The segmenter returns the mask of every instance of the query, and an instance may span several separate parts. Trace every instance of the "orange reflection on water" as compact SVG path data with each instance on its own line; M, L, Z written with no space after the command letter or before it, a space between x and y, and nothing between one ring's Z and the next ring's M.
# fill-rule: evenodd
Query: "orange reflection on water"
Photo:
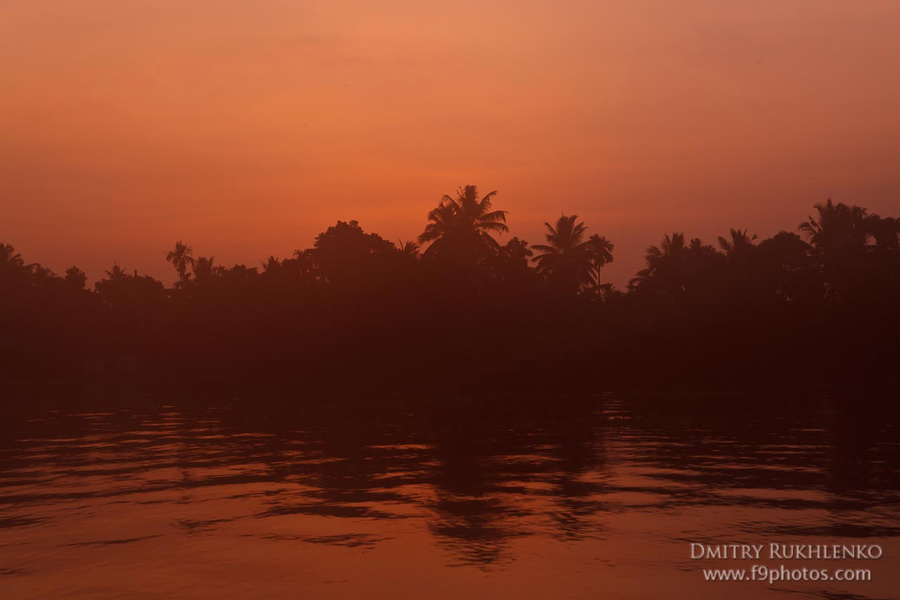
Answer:
M642 418L611 396L537 417L525 403L514 417L474 416L425 408L393 414L362 410L357 416L324 410L215 409L196 404L162 410L154 402L131 404L118 412L76 411L61 400L58 413L34 406L10 414L2 452L2 493L0 497L0 575L6 595L12 598L362 598L617 598L782 597L786 590L824 597L850 592L860 598L887 598L898 583L897 480L876 471L893 452L876 426L865 439L828 442L833 432L825 412L786 414L762 429L731 422L708 429L687 430ZM712 564L690 560L688 542L879 543L886 557L873 565L873 581L865 584L704 584L699 568ZM867 447L870 460L845 450L850 443ZM630 412L635 419L609 419Z

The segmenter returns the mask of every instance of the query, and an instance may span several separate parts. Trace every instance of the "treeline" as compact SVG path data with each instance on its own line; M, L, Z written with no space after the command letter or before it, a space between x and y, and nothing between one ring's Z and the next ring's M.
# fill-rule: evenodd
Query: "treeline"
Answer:
M546 244L532 245L515 237L501 244L497 235L507 232L506 212L492 207L496 192L481 196L468 185L433 209L418 243L395 244L361 228L356 221L339 222L317 237L313 246L284 259L271 258L259 267L217 265L214 256L196 256L192 247L179 241L167 257L179 276L173 288L115 264L90 291L85 274L74 266L61 277L36 264L28 264L10 245L0 244L0 378L42 380L89 377L125 377L131 380L298 386L306 390L343 388L489 392L518 389L618 386L746 386L805 383L874 387L895 386L900 321L900 220L869 214L864 208L826 202L801 226L764 240L736 228L712 245L674 232L646 252L646 265L623 292L604 282L603 269L614 257L614 245L601 235L591 235L574 214L547 224Z

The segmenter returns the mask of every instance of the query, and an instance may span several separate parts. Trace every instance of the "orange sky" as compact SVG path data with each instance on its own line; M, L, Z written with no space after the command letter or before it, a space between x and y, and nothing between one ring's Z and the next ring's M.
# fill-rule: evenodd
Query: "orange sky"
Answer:
M326 2L275 0L3 0L0 10L0 239L13 244L26 258L61 271L75 262L95 278L114 262L172 280L164 253L180 237L219 262L257 264L271 254L286 257L338 219L358 219L363 227L396 241L416 237L440 196L467 182L499 191L498 206L509 210L512 233L537 243L544 221L574 211L616 244L617 259L608 276L621 285L640 267L644 248L674 229L711 240L730 226L749 227L764 237L801 222L812 204L830 197L896 216L900 207L900 1L763 0L751 2L645 0L541 2L487 0L455 2L330 0Z

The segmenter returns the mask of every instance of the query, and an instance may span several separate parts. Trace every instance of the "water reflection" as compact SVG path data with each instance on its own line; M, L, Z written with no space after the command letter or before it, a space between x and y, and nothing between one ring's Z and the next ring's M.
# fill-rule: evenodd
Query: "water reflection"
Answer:
M755 598L792 590L813 597L887 597L897 587L898 525L897 429L891 419L852 419L836 413L829 398L730 418L731 411L666 407L612 395L605 397L529 401L514 399L414 406L400 403L301 408L279 404L164 402L151 397L109 404L59 398L6 406L0 453L0 575L15 597L237 597L251 589L254 597L280 598L308 592L316 597L528 597L706 597L717 584L731 597ZM866 587L797 583L771 589L759 586L705 583L685 551L690 540L711 542L805 540L828 543L864 538L883 544L886 553Z

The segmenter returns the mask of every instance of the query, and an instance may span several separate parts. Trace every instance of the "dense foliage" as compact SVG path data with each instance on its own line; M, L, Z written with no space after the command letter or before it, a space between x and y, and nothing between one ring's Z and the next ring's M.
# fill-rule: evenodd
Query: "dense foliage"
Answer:
M793 232L783 231L764 241L734 228L714 246L673 232L646 252L646 266L622 292L603 282L601 269L613 259L614 245L571 215L547 224L546 244L533 246L515 237L501 245L495 236L506 231L506 211L494 209L495 191L480 197L474 186L467 186L432 210L419 243L399 246L361 228L356 221L339 222L317 237L314 246L285 259L270 258L260 267L217 265L213 257L195 256L192 247L179 241L167 257L179 276L174 288L116 265L89 291L85 274L74 266L61 276L26 261L9 244L0 246L0 378L51 379L116 375L154 380L274 382L313 386L406 387L441 390L620 385L749 385L796 382L844 385L894 385L900 317L900 222L829 200Z

